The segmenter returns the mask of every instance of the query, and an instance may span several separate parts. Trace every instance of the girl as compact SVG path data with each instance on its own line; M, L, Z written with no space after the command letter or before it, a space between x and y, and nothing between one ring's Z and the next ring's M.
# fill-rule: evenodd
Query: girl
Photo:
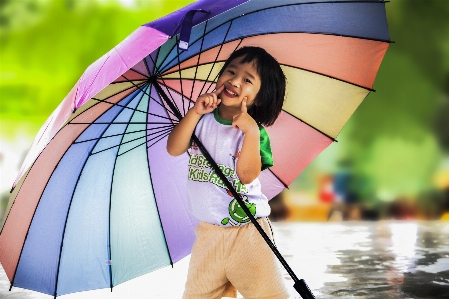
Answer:
M177 156L189 151L190 156L187 188L188 202L191 213L201 221L195 230L196 239L192 252L184 295L183 299L220 298L226 295L236 297L236 292L233 286L246 298L263 298L284 299L288 297L275 257L257 230L199 150L191 141L192 132L198 137L245 202L246 205L267 234L271 237L271 231L267 217L271 213L267 198L262 193L258 177L261 171L273 165L270 141L264 126L271 126L281 112L284 99L286 82L284 73L276 60L261 47L243 47L231 54L220 72L215 91L201 95L193 106L168 137L167 150L170 155Z

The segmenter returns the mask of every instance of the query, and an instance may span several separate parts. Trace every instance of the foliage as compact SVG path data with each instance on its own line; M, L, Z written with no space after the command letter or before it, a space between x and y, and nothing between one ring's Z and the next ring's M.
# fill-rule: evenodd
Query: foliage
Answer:
M3 0L0 4L0 40L1 44L0 53L1 64L0 75L0 95L1 99L0 114L1 119L32 121L40 125L54 109L70 90L87 67L121 41L139 26L171 12L194 1L136 1L136 6L132 9L126 9L117 2L79 1L70 0L60 1L39 1L27 0L19 1Z
M391 38L394 42L390 46L380 68L375 85L376 92L370 94L355 112L339 136L339 142L325 150L294 183L295 187L314 189L319 187L310 179L320 173L338 173L340 161L351 161L352 171L358 182L357 190L361 198L378 198L382 200L391 200L401 195L415 197L425 190L434 189L433 175L441 163L443 156L449 153L449 48L449 2L436 0L420 1L394 0L386 4Z

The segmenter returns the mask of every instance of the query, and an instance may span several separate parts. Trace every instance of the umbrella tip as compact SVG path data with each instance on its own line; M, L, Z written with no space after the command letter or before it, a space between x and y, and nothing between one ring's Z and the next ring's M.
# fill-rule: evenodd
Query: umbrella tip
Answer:
M14 187L16 186L13 186L10 191L11 194L14 190L16 188Z

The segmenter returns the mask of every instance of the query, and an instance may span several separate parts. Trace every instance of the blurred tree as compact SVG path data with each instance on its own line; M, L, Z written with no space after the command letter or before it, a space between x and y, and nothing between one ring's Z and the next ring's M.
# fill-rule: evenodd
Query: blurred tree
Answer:
M316 188L316 184L311 183L316 173L323 172L337 172L339 160L352 160L355 176L367 182L357 186L359 193L364 197L392 200L400 194L415 197L421 192L433 188L432 176L441 162L444 151L449 152L449 1L439 0L418 1L402 0L395 0L386 4L391 39L396 43L391 44L381 65L374 87L378 92L371 93L356 111L338 137L340 142L332 145L312 163L293 185L303 187Z
M47 5L44 0L23 0L19 1L9 0L0 0L0 32L21 29L28 27L35 24L39 20L42 15L42 11L44 10Z
M432 174L439 165L442 155L439 145L443 144L442 140L447 140L448 126L435 125L438 119L447 123L448 113L442 113L444 95L447 91L443 80L449 72L449 64L447 60L449 53L447 46L449 42L449 1L411 1L397 0L386 4L389 14L391 39L395 41L390 47L379 71L375 86L379 91L369 95L350 120L345 133L340 138L342 145L346 147L345 156L353 158L360 175L367 175L373 179L378 193L385 199L392 199L399 194L403 194L416 196L420 191L432 188ZM438 118L439 113L447 117Z
M118 0L101 1L83 0L74 1L28 0L15 1L11 0L0 0L0 107L1 135L13 135L17 132L16 123L34 122L36 127L31 134L33 134L70 90L88 66L111 49L142 24L149 22L193 2L193 0L161 1L135 1L135 5L128 7L121 6Z

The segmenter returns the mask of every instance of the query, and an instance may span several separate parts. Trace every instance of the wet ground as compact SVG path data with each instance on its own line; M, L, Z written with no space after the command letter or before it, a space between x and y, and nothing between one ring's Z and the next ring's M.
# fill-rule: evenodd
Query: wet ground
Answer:
M304 278L317 298L362 298L366 299L407 298L421 299L442 298L449 298L449 222L386 222L356 222L308 224L293 224L285 223L276 225L277 243L284 256L299 278Z
M449 298L449 222L401 222L382 221L376 222L308 223L274 223L273 227L276 244L287 262L299 278L303 277L317 298L357 298L364 299L411 298L418 299ZM167 268L138 278L116 287L112 293L108 290L91 291L58 297L64 299L80 299L93 298L98 299L181 298L187 270L188 258L177 263L173 268ZM0 269L0 298L41 299L48 299L53 297L16 288L9 292L9 283L2 269ZM292 298L300 298L293 288L291 279L285 271L285 279Z

